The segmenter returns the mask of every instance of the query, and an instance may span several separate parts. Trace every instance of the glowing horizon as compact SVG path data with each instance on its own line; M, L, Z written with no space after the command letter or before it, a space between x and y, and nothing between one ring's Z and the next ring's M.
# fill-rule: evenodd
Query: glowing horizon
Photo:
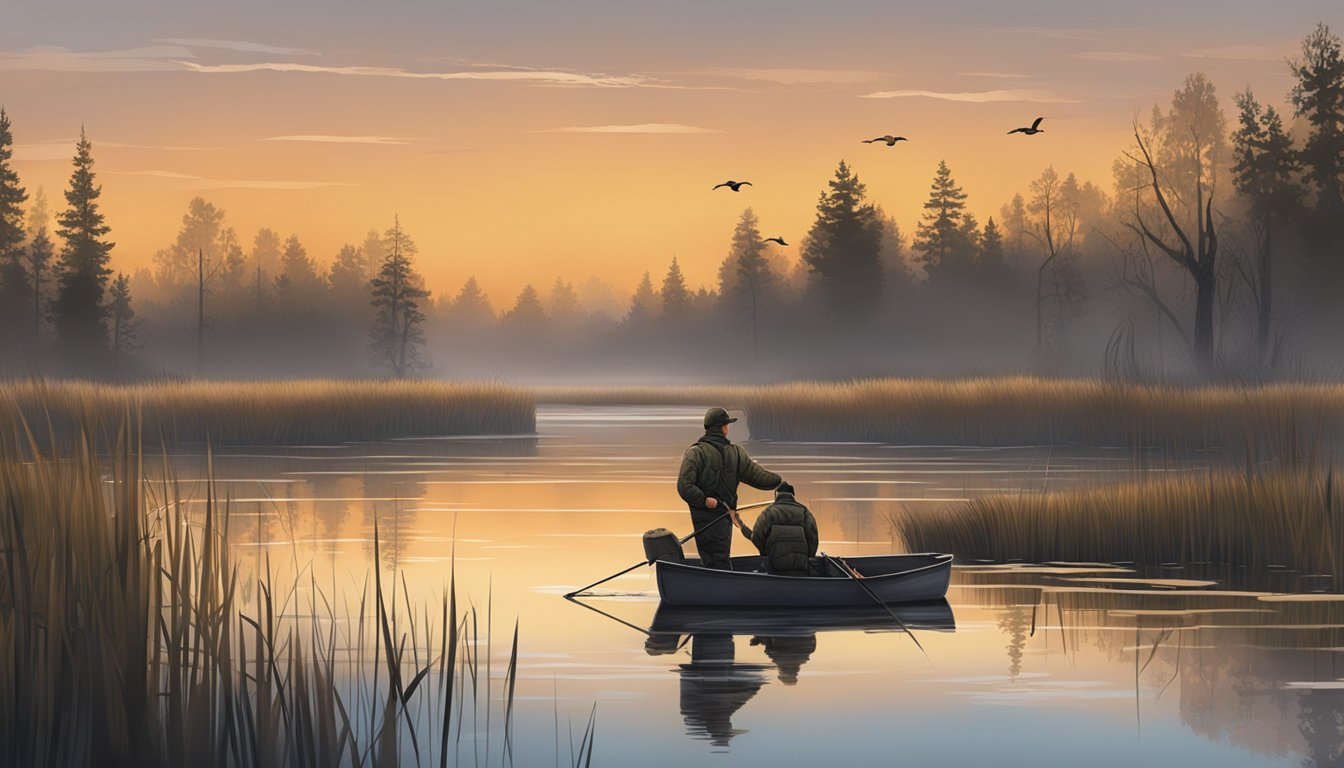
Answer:
M1267 15L1255 3L1198 3L1196 8L1164 9L1162 26L1137 27L1117 10L1038 7L1018 12L872 8L858 2L773 16L757 3L713 14L708 4L674 20L649 9L553 9L527 3L527 14L481 9L457 13L408 3L394 13L306 8L308 23L261 28L262 14L239 9L228 21L164 9L142 24L154 0L108 19L71 18L58 7L23 8L0 41L0 98L14 122L16 168L31 196L40 186L59 210L80 125L90 133L113 241L113 268L128 272L150 265L153 253L171 243L190 198L200 195L223 209L246 247L259 227L297 234L320 264L397 216L420 247L420 266L435 294L454 294L474 275L498 310L508 306L526 282L543 291L560 276L578 285L594 274L625 296L648 270L658 281L675 255L692 287L712 287L741 209L753 206L766 236L783 235L791 260L812 221L816 197L843 158L868 186L868 195L912 235L938 161L946 159L981 224L1048 165L1111 191L1110 165L1126 145L1131 118L1167 101L1189 72L1209 74L1229 114L1232 95L1249 84L1265 103L1283 104L1291 83L1285 62L1317 21L1340 22L1332 2L1300 2ZM1005 136L1005 131L1044 115L1040 137ZM858 142L890 131L912 139L891 148ZM729 177L754 182L740 193L709 189Z

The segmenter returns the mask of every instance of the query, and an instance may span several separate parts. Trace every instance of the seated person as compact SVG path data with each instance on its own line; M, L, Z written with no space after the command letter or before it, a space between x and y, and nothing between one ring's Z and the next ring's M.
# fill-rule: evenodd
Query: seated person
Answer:
M733 512L733 518L743 535L749 539L767 560L769 572L784 575L807 575L809 560L816 555L819 543L819 536L815 518L807 508L796 500L793 486L783 481L776 489L775 503L765 509L750 528Z

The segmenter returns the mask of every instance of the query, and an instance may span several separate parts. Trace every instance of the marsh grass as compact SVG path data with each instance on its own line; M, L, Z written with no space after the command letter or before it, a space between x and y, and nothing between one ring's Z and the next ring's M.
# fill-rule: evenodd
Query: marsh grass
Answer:
M1152 446L1177 449L1225 447L1241 448L1246 441L1273 447L1286 432L1344 436L1344 384L1284 384L1250 387L1221 386L1167 387L1098 381L1004 377L960 380L871 380L846 383L798 383L759 388L743 397L753 437L778 440L842 440L926 444L994 445L1071 443L1115 447Z
M1275 566L1334 576L1333 585L1344 584L1344 505L1334 470L1310 467L1278 466L1262 470L1249 463L1246 472L1209 470L1068 491L993 495L951 505L931 513L902 509L889 517L897 534L912 551L948 551L965 558L997 561L1133 562L1140 565L1205 564L1258 571Z
M1272 448L1287 430L1307 434L1344 435L1344 384L1283 384L1259 386L1155 386L1090 379L1052 379L1021 377L996 377L963 380L887 379L829 382L800 382L755 386L617 387L538 388L534 393L539 403L570 405L717 405L745 411L753 439L863 441L911 444L968 445L1078 444L1127 448L1145 446L1182 450L1231 446L1240 449L1247 439Z
M32 425L38 435L112 432L121 423L136 423L153 444L201 443L222 444L324 444L406 437L450 435L527 434L535 432L535 403L531 391L494 383L460 383L425 380L330 380L161 382L126 385L73 381L22 380L0 382L0 411L8 427L20 422Z
M0 724L0 764L29 767L101 765L151 766L348 766L512 764L518 649L517 624L499 696L490 675L491 621L459 606L455 580L450 578L439 605L414 606L394 576L385 580L375 524L373 582L354 595L326 592L312 579L283 585L267 574L247 585L229 556L227 509L209 495L203 515L188 516L166 461L161 481L145 482L144 457L130 431L120 430L114 459L102 465L86 441L65 457L30 449L38 457L23 463L0 455Z

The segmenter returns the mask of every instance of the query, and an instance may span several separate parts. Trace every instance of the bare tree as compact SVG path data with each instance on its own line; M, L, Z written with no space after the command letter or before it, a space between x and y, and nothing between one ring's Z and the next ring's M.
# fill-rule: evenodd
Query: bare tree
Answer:
M1135 119L1133 127L1135 151L1125 153L1145 175L1145 185L1151 192L1160 214L1158 225L1151 221L1152 213L1141 204L1140 196L1136 195L1131 220L1123 222L1141 241L1154 247L1193 278L1196 295L1193 337L1190 341L1196 360L1207 369L1212 366L1214 355L1214 312L1217 290L1216 264L1218 249L1217 235L1213 220L1213 189L1206 189L1206 155L1201 146L1204 136L1192 126L1190 136L1197 149L1191 158L1195 166L1192 178L1194 189L1193 207L1195 221L1193 234L1173 209L1168 193L1170 189L1163 179L1163 172L1154 158L1153 141Z
M1044 353L1048 306L1053 306L1053 320L1062 322L1078 314L1085 296L1081 274L1072 260L1078 227L1075 203L1062 194L1060 179L1053 167L1049 167L1029 186L1032 196L1026 210L1036 218L1023 232L1037 241L1044 251L1044 256L1037 269L1034 309L1036 324L1036 349L1038 354Z

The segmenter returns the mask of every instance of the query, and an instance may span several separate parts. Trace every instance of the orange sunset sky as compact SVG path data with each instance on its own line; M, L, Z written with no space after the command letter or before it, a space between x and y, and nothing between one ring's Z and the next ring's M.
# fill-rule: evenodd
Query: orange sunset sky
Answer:
M112 3L12 3L0 16L0 99L14 123L17 169L30 193L40 186L58 206L81 123L92 138L119 270L148 266L153 253L171 242L189 199L199 194L223 208L245 244L262 225L299 236L319 262L397 215L421 247L420 265L433 290L455 292L468 275L476 275L498 307L528 282L548 287L560 274L577 283L594 273L625 293L647 268L659 277L675 254L693 286L712 284L738 214L750 204L765 232L798 243L812 221L816 197L842 157L855 167L873 199L912 233L938 159L947 160L981 222L1049 164L1111 189L1110 164L1125 146L1131 117L1166 102L1188 72L1205 71L1215 83L1232 119L1231 95L1248 84L1268 103L1283 104L1291 82L1285 61L1318 20L1344 27L1344 11L1336 0L1287 2L963 3L758 2L649 4L607 2L441 3L233 3L197 9L186 3L136 0ZM1032 138L1004 134L1038 115L1048 132ZM893 148L858 142L890 131L912 139ZM739 194L709 188L729 177L754 183Z

